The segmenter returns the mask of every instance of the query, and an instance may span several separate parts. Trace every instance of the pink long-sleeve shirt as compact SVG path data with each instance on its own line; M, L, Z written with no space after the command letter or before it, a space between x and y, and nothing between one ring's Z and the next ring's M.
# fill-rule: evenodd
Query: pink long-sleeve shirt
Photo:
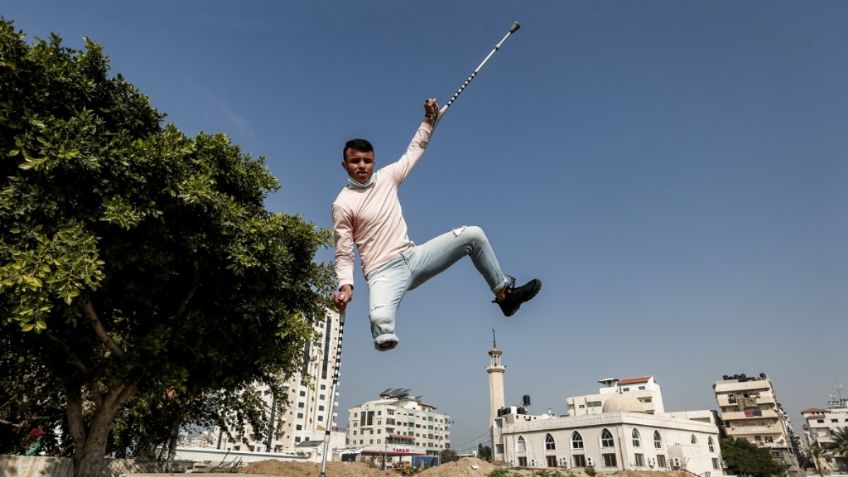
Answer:
M354 243L359 251L362 271L365 276L372 270L389 261L414 245L408 236L408 232L397 193L399 187L424 153L433 128L426 122L422 122L412 139L404 155L397 161L374 172L373 184L367 188L344 187L332 205L333 227L336 247L335 268L339 286L353 285L354 254L353 249Z

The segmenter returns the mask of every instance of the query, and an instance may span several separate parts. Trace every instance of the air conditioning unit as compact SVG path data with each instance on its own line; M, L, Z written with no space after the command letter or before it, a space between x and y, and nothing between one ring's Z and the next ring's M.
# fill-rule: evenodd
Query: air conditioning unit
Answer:
M656 459L654 458L650 458L649 461L649 466L652 468L656 466Z
M594 463L592 457L586 457L586 462L588 467L594 467Z

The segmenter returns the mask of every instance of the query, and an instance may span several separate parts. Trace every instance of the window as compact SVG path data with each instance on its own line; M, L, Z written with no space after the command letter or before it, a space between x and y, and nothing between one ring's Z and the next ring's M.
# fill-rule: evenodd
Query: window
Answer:
M550 456L546 456L546 463L547 467L557 467L557 459L555 455L548 455Z
M637 454L634 454L635 465L639 467L643 467L644 465L644 455L640 453L635 453Z
M302 426L301 424L297 424L296 426L296 430L302 430ZM354 433L355 435L355 430Z
M638 389L640 390L644 390L647 388L644 386L639 386Z
M526 467L527 465L527 458L523 456L519 457L518 458L518 465L521 467Z
M573 463L573 467L586 467L586 460L584 455L580 454L576 454L572 456Z
M708 438L708 447L710 452L715 452L714 446L714 442L711 436L709 437Z
M555 450L556 448L555 442L554 439L551 434L547 434L545 440L545 449L548 450Z
M695 435L693 433L690 440L692 445L697 444L697 439Z
M582 436L581 437L580 433L575 431L572 435L572 448L575 449L583 449L584 447Z
M665 456L661 454L658 454L656 458L657 458L657 463L658 467L663 468L667 468L667 464Z
M655 431L653 436L654 442L654 446L657 450L658 449L662 448L662 440L659 432Z
M518 452L522 453L526 451L526 444L525 440L523 436L519 436L517 443L517 452Z
M601 443L602 447L614 447L614 440L612 435L607 429L603 429L601 436Z
M604 466L607 467L616 467L617 465L616 454L612 453L604 453L602 455L604 462Z
M640 434L637 429L633 429L632 434L632 443L633 447L640 447Z
M714 470L718 470L719 468L719 459L717 458L712 458L712 465Z

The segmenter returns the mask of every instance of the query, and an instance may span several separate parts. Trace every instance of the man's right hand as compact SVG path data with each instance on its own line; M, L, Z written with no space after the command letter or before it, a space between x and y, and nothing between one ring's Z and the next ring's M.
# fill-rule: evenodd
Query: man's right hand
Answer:
M338 291L334 293L332 298L334 303L339 310L340 311L344 311L346 307L347 303L351 301L353 296L352 289L353 289L351 285L343 285Z

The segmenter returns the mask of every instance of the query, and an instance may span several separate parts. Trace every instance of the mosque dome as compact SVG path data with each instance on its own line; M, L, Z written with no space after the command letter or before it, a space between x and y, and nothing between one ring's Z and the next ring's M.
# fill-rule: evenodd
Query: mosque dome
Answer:
M602 409L602 413L617 412L627 412L646 413L644 405L634 396L627 394L617 394L604 401Z

